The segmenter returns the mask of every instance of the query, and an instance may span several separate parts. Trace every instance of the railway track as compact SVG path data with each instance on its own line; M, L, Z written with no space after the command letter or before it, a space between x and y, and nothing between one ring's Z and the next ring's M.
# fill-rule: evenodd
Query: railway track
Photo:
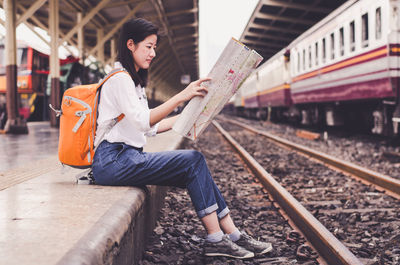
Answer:
M322 257L330 264L398 264L400 251L396 245L400 223L400 216L398 210L400 206L400 201L396 198L397 190L392 188L390 191L394 197L388 196L382 192L386 187L376 190L373 185L366 185L354 180L343 174L295 153L291 150L282 147L282 141L277 145L270 142L256 130L250 132L231 123L225 121L222 126L227 127L231 137L225 131L224 135L238 151L244 149L237 144L239 143L247 149L241 155L250 168L256 171L267 190L292 219L295 224L300 228ZM249 154L253 155L260 163L254 165ZM290 194L300 201L301 205L292 202ZM279 187L274 178L287 190L289 194ZM272 173L275 178L268 176L264 169ZM358 168L358 172L364 173L369 171ZM222 130L217 123L213 124ZM355 175L354 169L350 174ZM347 166L340 169L343 171ZM232 138L236 139L237 143Z
M270 140L287 147L300 153L311 157L332 167L341 172L348 174L366 182L368 184L373 184L386 193L399 199L400 199L400 180L360 166L342 159L334 157L324 153L290 141L267 132L255 128L235 120L224 120L230 123L237 125L246 130L265 137Z
M189 197L185 190L173 188L168 192L157 226L146 249L143 259L139 264L143 265L154 264L206 264L210 265L235 264L250 264L254 265L261 264L320 264L315 253L309 246L304 237L292 228L289 224L286 216L282 216L276 203L270 200L267 192L260 183L255 182L256 178L248 171L239 156L234 154L230 146L216 130L213 126L209 127L198 142L187 141L184 147L201 151L207 159L207 163L216 182L227 201L234 220L238 227L259 240L271 242L273 246L273 251L265 255L247 260L235 260L224 257L203 257L201 243L205 236L205 232L199 219L197 218Z

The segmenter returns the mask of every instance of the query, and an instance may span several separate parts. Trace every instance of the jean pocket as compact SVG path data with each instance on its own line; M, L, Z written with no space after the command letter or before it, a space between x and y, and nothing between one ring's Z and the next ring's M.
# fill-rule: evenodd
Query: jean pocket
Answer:
M118 162L122 157L123 154L126 149L126 146L123 144L117 144L116 149L117 154L116 155L114 158L114 161Z

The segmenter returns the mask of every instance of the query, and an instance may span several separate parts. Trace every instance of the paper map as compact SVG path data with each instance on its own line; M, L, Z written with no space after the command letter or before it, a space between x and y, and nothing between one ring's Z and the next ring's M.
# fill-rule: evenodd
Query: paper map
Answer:
M232 38L223 51L213 68L207 76L213 79L202 84L209 90L205 97L193 97L182 112L180 116L173 126L173 130L183 136L195 141L216 115L221 111L224 106L235 93L243 82L260 63L263 58L255 51L250 49L238 41Z

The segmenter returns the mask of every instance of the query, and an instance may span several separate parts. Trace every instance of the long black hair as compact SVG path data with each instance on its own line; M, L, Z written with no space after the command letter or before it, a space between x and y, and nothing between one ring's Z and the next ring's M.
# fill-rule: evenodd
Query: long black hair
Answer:
M133 18L124 23L121 30L119 38L118 51L117 59L122 65L129 73L136 85L140 84L143 88L147 84L148 70L146 69L140 69L137 72L134 66L134 62L131 50L128 49L127 44L128 39L132 39L135 45L136 45L150 35L156 34L158 39L158 28L153 24L151 22L141 18Z

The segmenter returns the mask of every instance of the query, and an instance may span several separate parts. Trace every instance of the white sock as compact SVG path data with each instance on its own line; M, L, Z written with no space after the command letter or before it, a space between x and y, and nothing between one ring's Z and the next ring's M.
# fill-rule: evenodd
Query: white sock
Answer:
M209 242L213 242L213 243L221 241L224 234L222 231L220 231L215 233L209 234L207 235L206 240Z
M234 242L240 239L241 234L239 230L237 228L235 231L228 235L230 239Z

